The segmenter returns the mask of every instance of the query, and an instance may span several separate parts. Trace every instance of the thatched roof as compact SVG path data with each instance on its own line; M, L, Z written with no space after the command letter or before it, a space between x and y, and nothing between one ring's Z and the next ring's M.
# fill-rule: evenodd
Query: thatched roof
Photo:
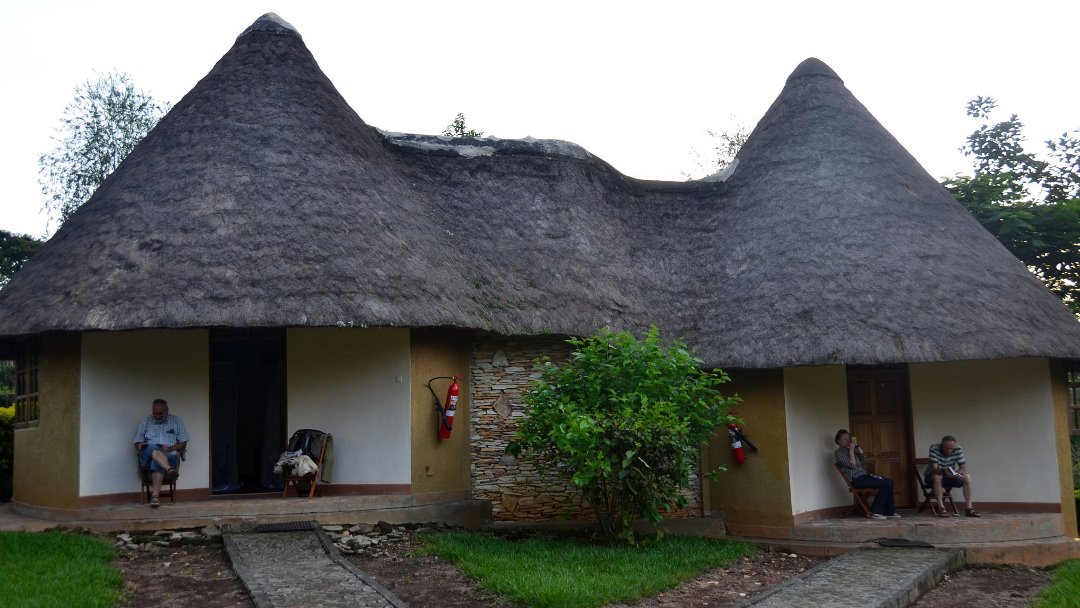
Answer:
M726 182L661 183L630 179L582 149L564 142L483 139L463 140L382 133L364 123L335 90L292 27L270 15L261 18L131 154L97 192L0 293L0 337L41 332L195 327L360 326L461 327L515 334L587 334L602 326L639 330L656 321L668 336L683 336L711 363L745 368L835 363L865 364L1031 356L1080 358L1080 326L1067 309L932 179L862 106L828 67L812 58L800 65L747 142Z

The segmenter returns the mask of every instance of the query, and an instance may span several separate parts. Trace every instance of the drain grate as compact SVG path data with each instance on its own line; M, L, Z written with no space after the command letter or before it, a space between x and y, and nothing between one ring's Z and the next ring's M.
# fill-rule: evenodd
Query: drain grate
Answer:
M268 532L310 531L315 530L315 522L309 521L297 521L293 522L274 523L264 524L260 524L255 527L255 532L259 533Z

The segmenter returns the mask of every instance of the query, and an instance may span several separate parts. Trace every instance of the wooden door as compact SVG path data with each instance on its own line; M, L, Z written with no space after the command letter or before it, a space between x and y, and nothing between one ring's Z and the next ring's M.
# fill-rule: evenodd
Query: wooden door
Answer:
M911 411L906 368L862 368L848 367L848 384L849 428L853 437L857 437L866 455L865 466L868 472L893 479L894 484L895 505L899 508L916 506L912 480L911 428Z

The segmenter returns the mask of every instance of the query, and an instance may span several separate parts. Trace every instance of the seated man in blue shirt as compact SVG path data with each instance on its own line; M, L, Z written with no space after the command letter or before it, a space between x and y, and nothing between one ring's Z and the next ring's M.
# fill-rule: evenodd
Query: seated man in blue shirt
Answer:
M178 476L177 469L182 451L186 448L189 437L183 422L178 416L169 414L167 402L163 399L155 399L152 404L152 415L145 418L140 425L134 440L139 455L141 467L149 467L151 472L152 488L151 506L155 508L159 506L159 493L161 484L166 478L173 482Z

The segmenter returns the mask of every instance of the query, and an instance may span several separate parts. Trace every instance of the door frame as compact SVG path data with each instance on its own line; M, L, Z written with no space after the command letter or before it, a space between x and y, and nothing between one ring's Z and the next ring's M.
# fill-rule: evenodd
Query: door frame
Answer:
M918 506L913 480L915 451L914 438L914 430L909 369L907 364L899 365L846 365L848 396L848 428L852 427L850 386L853 379L868 380L885 377L899 378L900 398L901 411L898 416L904 426L898 442L907 449L907 457L902 459L899 465L900 474L894 479L894 493L898 494L896 508L912 508Z

